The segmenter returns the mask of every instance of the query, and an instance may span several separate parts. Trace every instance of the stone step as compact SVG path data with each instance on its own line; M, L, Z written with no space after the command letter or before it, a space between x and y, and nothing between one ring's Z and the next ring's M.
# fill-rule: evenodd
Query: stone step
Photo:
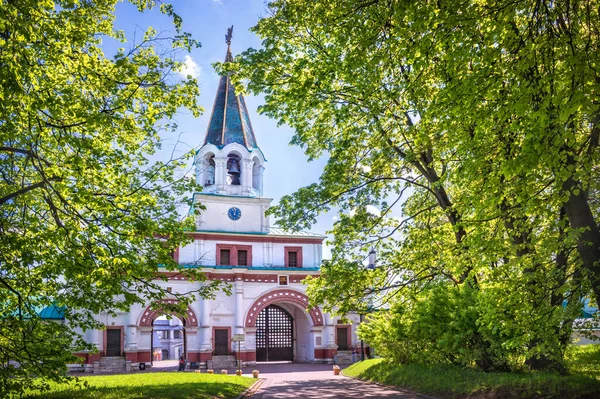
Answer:
M334 355L334 363L339 365L352 364L356 360L356 356L353 356L353 355L352 351L338 351L336 355Z
M228 355L226 356L213 356L212 360L207 360L207 368L215 370L222 369L237 368L237 361L235 355Z
M126 361L125 357L119 357L102 357L99 362L94 362L94 373L101 374L117 373L121 373L126 372Z

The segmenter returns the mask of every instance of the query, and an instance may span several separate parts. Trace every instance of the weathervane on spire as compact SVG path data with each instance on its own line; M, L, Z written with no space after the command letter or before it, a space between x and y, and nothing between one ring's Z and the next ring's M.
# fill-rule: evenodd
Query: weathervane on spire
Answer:
M231 45L232 34L233 28L233 24L231 27L227 29L227 33L225 37L226 39L226 44Z

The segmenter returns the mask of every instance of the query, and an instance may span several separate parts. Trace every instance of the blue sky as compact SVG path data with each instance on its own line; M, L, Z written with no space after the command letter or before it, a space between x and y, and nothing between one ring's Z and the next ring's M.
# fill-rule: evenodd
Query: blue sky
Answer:
M179 138L178 148L185 150L198 147L203 142L219 79L211 64L224 59L226 51L225 36L227 27L234 26L232 48L234 56L250 47L259 48L261 44L260 39L248 30L266 13L265 0L184 0L172 2L175 10L183 19L183 30L190 33L203 44L201 48L193 50L191 54L181 53L178 58L189 66L187 71L198 79L200 90L199 104L204 108L204 114L195 119L189 112L181 111L175 119L179 127L179 136L165 137L168 144L164 150L164 154L170 154L172 147ZM258 144L268 161L266 165L264 179L264 196L274 198L273 205L284 195L289 194L301 187L317 181L327 160L322 159L309 163L301 148L288 145L294 132L288 126L278 127L274 121L257 113L257 108L263 101L262 97L245 96L246 102L251 114L251 120ZM150 26L165 34L174 31L169 18L162 15L156 10L141 14L130 3L120 3L117 7L115 26L124 31L130 43ZM332 227L334 213L321 216L311 231L323 234ZM112 43L104 43L108 54L112 46ZM325 248L324 256L329 257L329 251Z

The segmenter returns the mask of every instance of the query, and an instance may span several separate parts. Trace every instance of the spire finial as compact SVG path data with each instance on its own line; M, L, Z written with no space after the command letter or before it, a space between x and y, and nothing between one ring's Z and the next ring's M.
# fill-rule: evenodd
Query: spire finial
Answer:
M232 36L233 28L233 24L231 27L227 29L227 33L225 36L227 46L228 45L226 57L226 62L230 62L233 61L233 57L232 57L230 49Z
M225 37L226 39L226 45L227 43L229 47L231 44L232 35L233 29L233 24L231 27L227 29L227 33Z

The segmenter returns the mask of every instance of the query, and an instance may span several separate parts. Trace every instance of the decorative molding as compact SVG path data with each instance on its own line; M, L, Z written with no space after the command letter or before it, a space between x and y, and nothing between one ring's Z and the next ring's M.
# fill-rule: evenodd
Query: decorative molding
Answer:
M294 237L274 237L267 234L256 234L258 235L246 234L224 233L223 234L211 233L201 233L195 232L189 234L195 239L199 239L219 241L253 242L264 243L278 243L301 244L322 244L324 238Z
M171 312L166 312L163 308L159 307L153 310L152 306L148 306L144 311L141 316L138 325L141 327L152 327L153 321L158 317L163 314L167 313L175 316L181 319L184 323L184 327L198 327L198 320L193 310L188 306L187 310L185 315L183 315ZM174 304L179 302L173 299L165 299L160 303L170 304Z
M294 303L300 306L308 312L313 322L314 326L323 326L323 315L320 309L317 307L310 309L308 307L309 301L307 296L301 292L290 289L276 289L264 294L255 301L250 307L245 320L245 327L256 327L256 320L261 311L271 304L282 302Z

